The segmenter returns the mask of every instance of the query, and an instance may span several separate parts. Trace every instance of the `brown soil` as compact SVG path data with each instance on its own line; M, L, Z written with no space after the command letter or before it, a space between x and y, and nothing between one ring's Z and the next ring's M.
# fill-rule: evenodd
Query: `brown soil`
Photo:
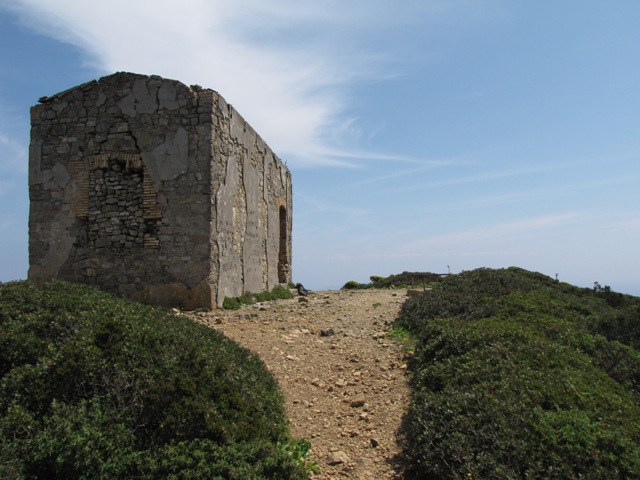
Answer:
M312 445L311 458L320 466L320 473L311 476L315 479L335 478L360 479L396 479L402 476L399 458L398 431L409 400L408 374L406 368L406 354L402 345L387 335L407 294L405 290L359 290L355 291L325 291L312 293L308 296L245 307L238 311L201 312L194 315L197 320L218 330L259 355L278 381L285 396L286 409L294 437L309 439Z

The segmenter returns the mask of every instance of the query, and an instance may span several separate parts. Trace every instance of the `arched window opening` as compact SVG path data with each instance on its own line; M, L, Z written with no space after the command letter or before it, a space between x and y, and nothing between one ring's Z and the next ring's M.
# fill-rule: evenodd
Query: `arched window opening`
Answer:
M282 205L279 209L279 244L278 267L278 279L279 283L287 283L289 279L290 268L288 260L288 236L287 213L287 209Z

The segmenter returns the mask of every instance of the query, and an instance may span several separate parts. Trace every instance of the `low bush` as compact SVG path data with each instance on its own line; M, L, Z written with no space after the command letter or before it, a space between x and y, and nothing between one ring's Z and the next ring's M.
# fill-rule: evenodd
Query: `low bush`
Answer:
M282 285L276 285L271 291L267 291L260 293L246 293L240 297L237 298L225 297L223 301L223 309L232 310L237 310L243 305L251 305L260 302L271 301L281 299L288 299L293 298L293 295L288 288Z
M416 288L431 287L442 279L441 275L429 272L406 272L406 271L399 274L394 274L387 277L383 277L375 282L376 288Z
M264 292L261 294L257 294L255 298L257 302L270 301L281 299L290 299L294 297L290 290L286 287L282 285L277 285L269 292Z
M241 308L242 304L239 298L225 297L223 301L223 309L228 310L237 310Z
M391 275L387 277L377 276L376 275L370 276L370 283L361 283L354 281L349 281L341 288L344 289L397 288L422 288L431 287L438 283L443 277L443 275L427 272L404 272L400 274Z
M482 269L450 276L434 289L409 299L403 307L397 327L409 329L417 338L416 351L410 363L413 372L412 399L405 425L406 453L416 478L492 478L509 479L532 478L640 478L640 353L632 347L639 339L631 334L617 335L618 328L610 328L621 315L637 329L638 318L630 314L640 300L627 296L614 307L599 292L573 287L536 273L512 268L501 270ZM603 329L610 331L609 339L601 334ZM613 339L627 340L627 346Z
M296 442L289 435L279 387L257 356L213 330L162 310L119 299L84 286L55 281L38 288L26 282L0 283L0 478L48 479L141 478L306 478L304 465L278 446Z
M345 290L360 289L365 288L365 286L356 281L350 280L352 281L348 281L343 285L342 289Z

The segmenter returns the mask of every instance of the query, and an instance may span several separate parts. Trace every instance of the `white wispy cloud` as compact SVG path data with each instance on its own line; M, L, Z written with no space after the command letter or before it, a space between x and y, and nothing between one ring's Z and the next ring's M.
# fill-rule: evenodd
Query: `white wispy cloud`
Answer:
M403 192L405 193L411 190L420 190L469 184L486 182L516 177L520 177L543 173L547 173L558 170L569 168L569 165L563 164L550 165L529 166L514 168L495 168L472 174L451 175L443 179L435 180L430 180L412 185L403 186L401 190L390 190L386 193L393 194ZM476 162L476 169L483 166ZM469 161L465 163L470 166L473 162Z
M349 164L345 159L328 150L324 142L328 130L339 123L344 99L341 87L359 77L382 74L383 55L375 55L355 47L351 50L339 44L339 37L345 37L344 29L354 29L353 36L375 27L373 20L383 21L384 4L375 2L366 9L364 3L347 8L336 2L311 4L280 0L268 3L249 0L226 2L221 0L147 1L111 0L107 2L78 2L74 0L18 0L4 5L20 15L24 22L44 34L77 46L86 52L88 62L106 73L121 70L161 75L190 83L198 83L217 90L239 110L282 157L292 156L302 163Z
M348 104L348 89L361 80L381 79L403 73L398 63L408 60L402 50L393 46L392 38L411 26L444 18L453 11L459 16L480 10L463 0L446 3L435 1L403 3L380 0L346 2L334 0L313 3L288 0L239 0L232 2L221 0L110 0L106 2L79 2L75 0L0 0L0 5L18 14L25 24L41 33L76 46L85 52L87 63L106 73L121 70L160 75L218 90L254 127L279 155L300 165L350 165L371 159L373 154L359 150L351 138L345 111ZM369 43L374 34L388 40L386 49Z

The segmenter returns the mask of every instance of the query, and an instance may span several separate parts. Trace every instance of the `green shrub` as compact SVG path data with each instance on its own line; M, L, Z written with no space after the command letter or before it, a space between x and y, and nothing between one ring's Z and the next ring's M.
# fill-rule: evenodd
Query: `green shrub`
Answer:
M387 277L377 276L376 275L370 276L370 283L359 283L355 281L348 281L341 289L397 288L431 287L436 284L441 280L441 275L428 272L404 272L400 274L392 275Z
M271 291L267 291L260 293L244 293L241 297L235 298L225 297L223 304L223 308L229 310L237 310L243 305L251 305L260 302L271 301L281 299L288 299L293 298L293 295L288 288L282 285L276 285Z
M264 293L254 295L255 301L259 302L270 301L281 299L289 299L293 298L293 295L288 288L282 285L277 285L269 292L262 292Z
M242 295L238 298L238 300L241 305L251 305L255 303L256 302L255 295L247 292Z
M429 272L406 272L406 271L399 274L394 274L382 279L376 283L376 287L381 288L405 288L430 287L440 281L441 276L437 274Z
M223 309L228 310L236 310L240 309L241 305L242 305L239 299L235 298L227 297L225 297L223 301Z
M401 344L405 352L411 352L415 349L416 343L416 339L414 335L409 331L402 327L397 327L388 332L387 335L388 337Z
M618 317L610 302L591 291L559 283L543 275L512 268L503 270L480 269L447 278L432 291L410 298L403 307L397 326L412 331L419 341L410 366L413 372L412 399L406 421L406 452L414 471L421 478L595 478L640 478L640 354L632 348L601 336L598 328ZM638 301L625 296L624 309Z
M343 285L342 289L346 290L353 289L358 289L362 288L362 285L361 284L357 282L352 280L347 282Z
M293 294L291 293L290 289L282 285L277 285L272 289L271 293L272 297L274 300L281 299L289 299L293 298Z
M591 317L588 322L589 326L589 330L599 333L609 340L616 340L632 347L639 351L640 347L640 303L633 303L627 298L627 302L614 309L610 309L608 315L605 314Z
M281 395L275 380L255 355L213 330L162 310L119 299L84 286L55 281L38 288L26 282L0 283L0 478L89 478L305 478L305 467L281 451L278 444L295 442L289 435Z

